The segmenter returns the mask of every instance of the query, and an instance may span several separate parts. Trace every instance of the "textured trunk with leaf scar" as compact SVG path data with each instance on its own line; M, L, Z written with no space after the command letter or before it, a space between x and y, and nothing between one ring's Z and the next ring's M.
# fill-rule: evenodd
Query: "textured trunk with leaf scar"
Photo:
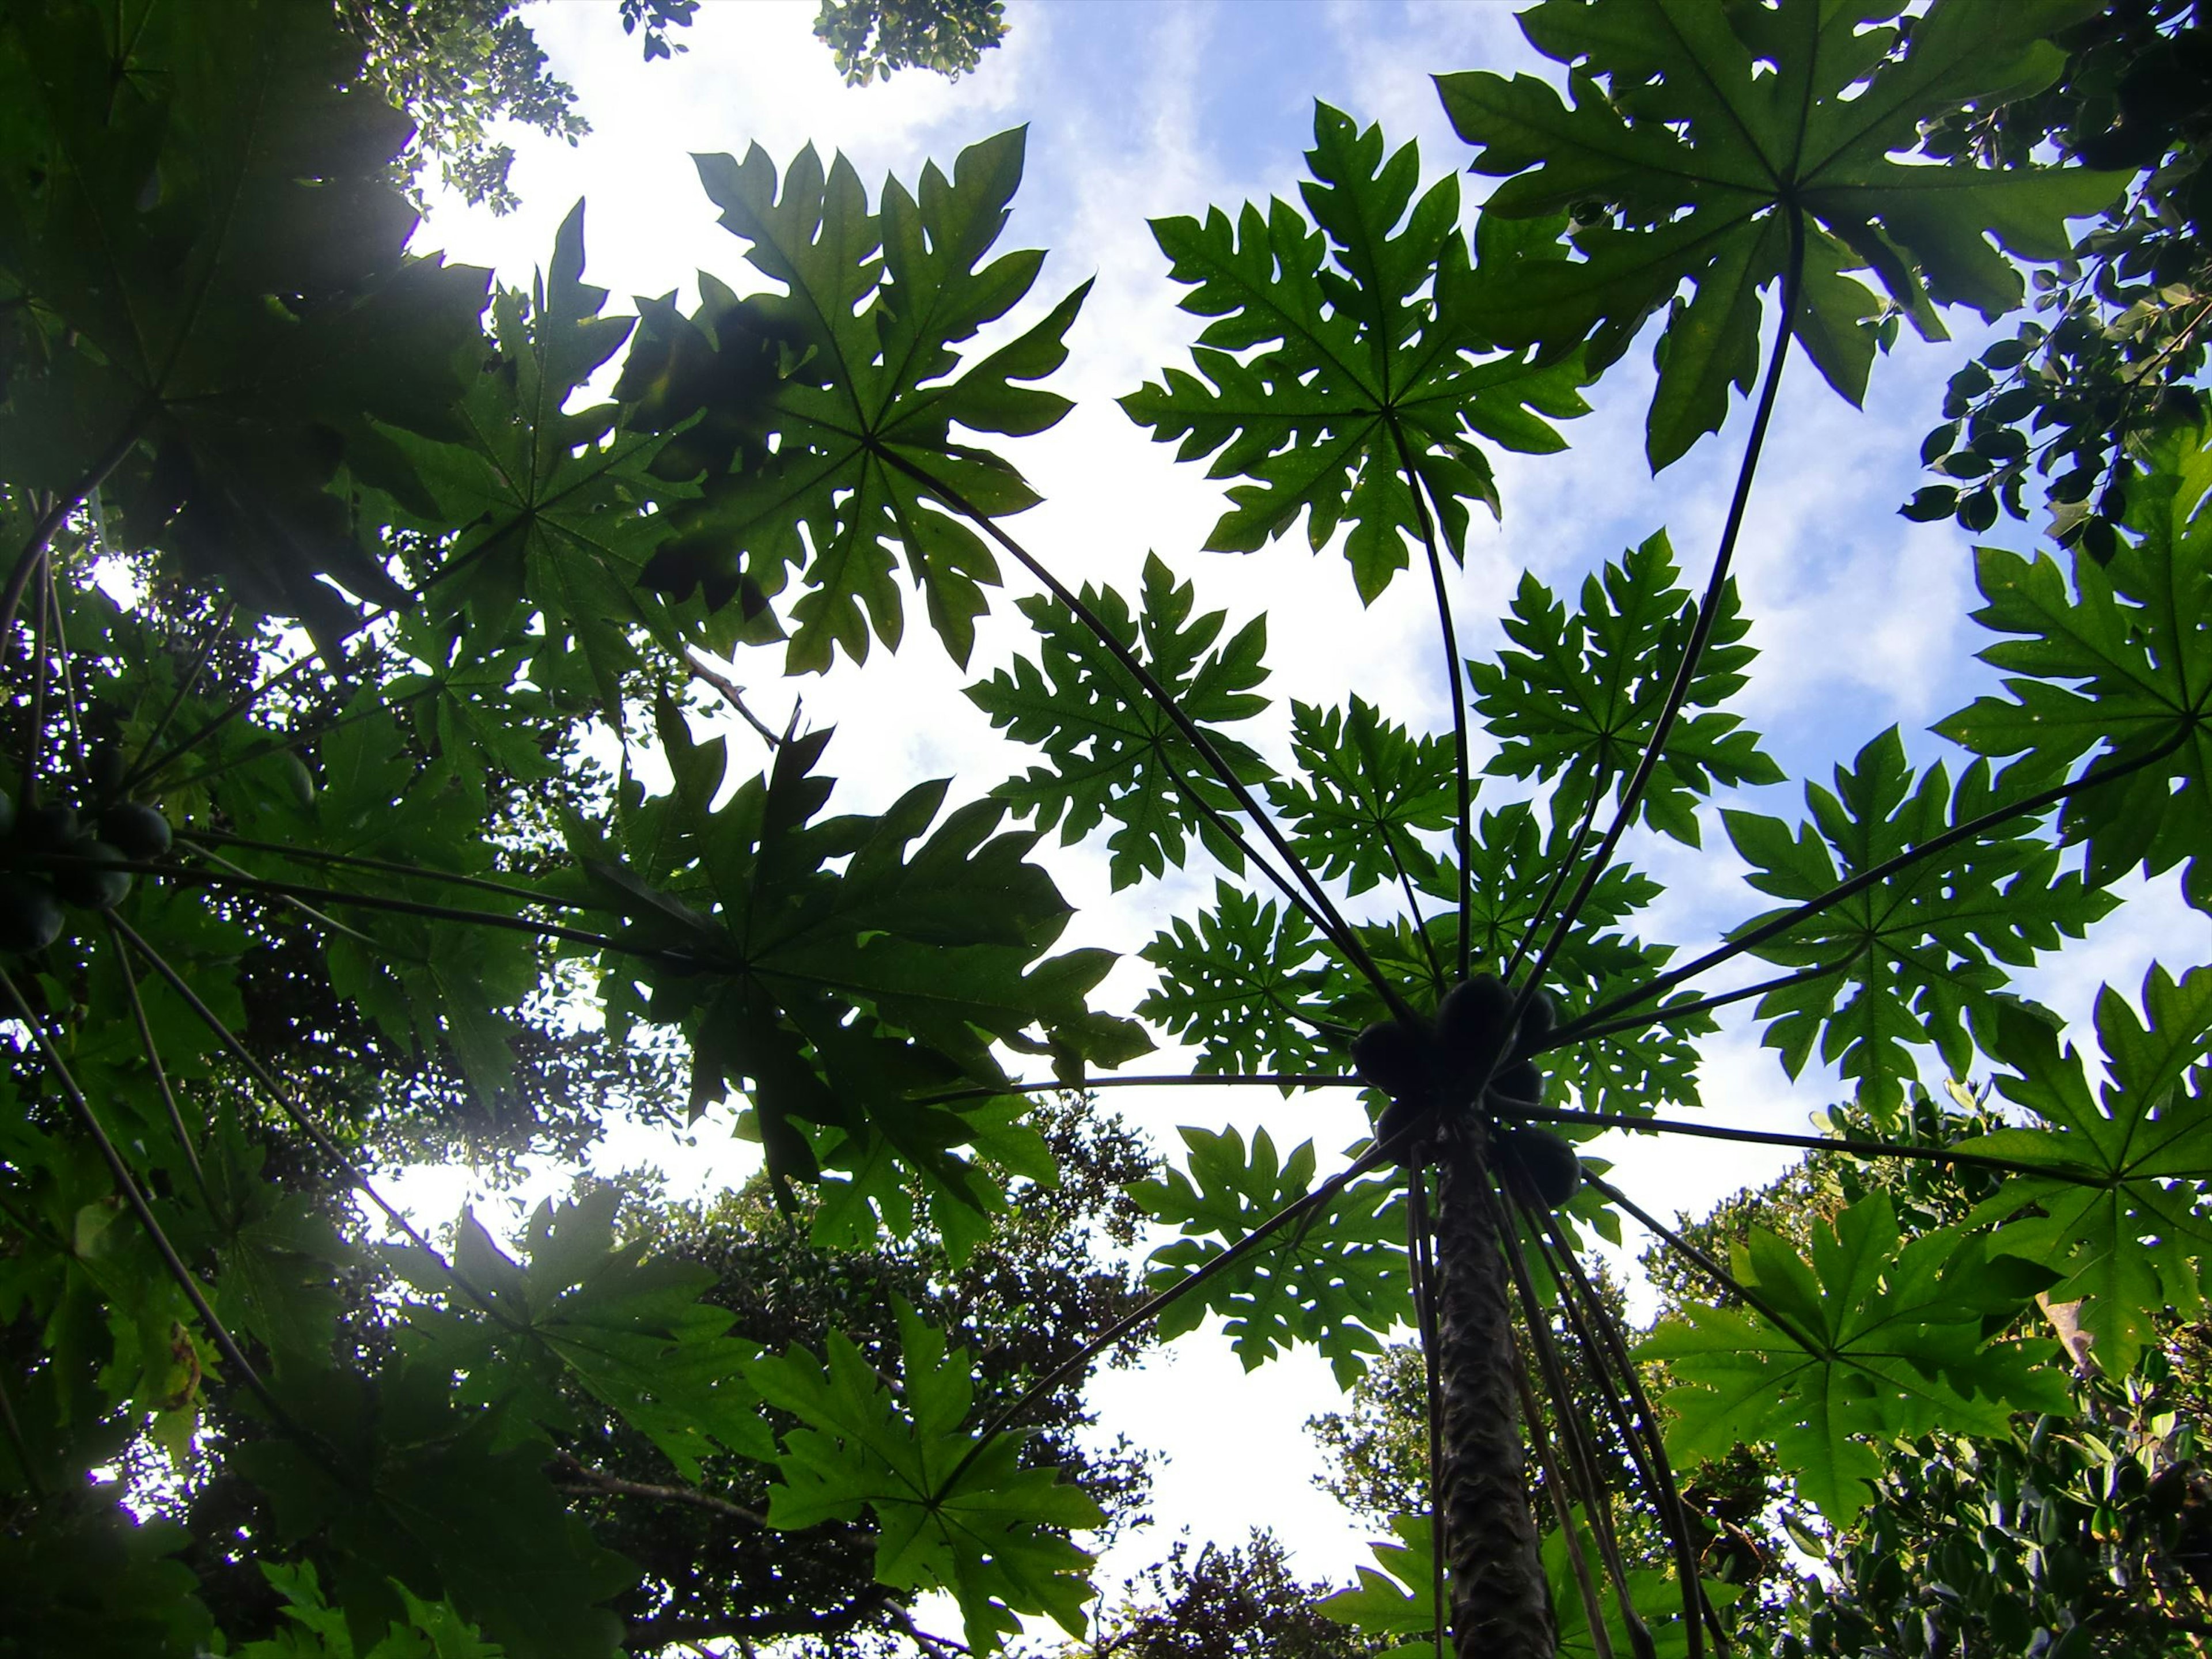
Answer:
M1451 1631L1457 1659L1552 1659L1557 1644L1530 1503L1516 1389L1509 1279L1492 1222L1492 1196L1479 1152L1464 1134L1446 1136L1439 1172L1437 1276L1442 1417L1442 1517L1452 1583Z

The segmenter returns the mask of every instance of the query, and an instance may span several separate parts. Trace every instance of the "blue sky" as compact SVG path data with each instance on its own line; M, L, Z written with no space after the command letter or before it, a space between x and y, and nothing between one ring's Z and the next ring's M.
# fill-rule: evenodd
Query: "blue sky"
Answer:
M506 219L438 203L419 241L526 284L571 204L586 198L587 278L626 296L691 288L699 266L743 289L759 285L698 187L687 153L765 147L781 166L804 143L849 155L872 188L1011 125L1029 125L1029 172L1003 245L1053 250L1018 327L1084 277L1097 277L1056 386L1079 404L1062 426L1010 452L1048 499L1011 526L1064 578L1129 585L1154 549L1233 621L1267 610L1277 710L1258 739L1279 753L1287 699L1340 700L1347 684L1419 728L1449 723L1425 592L1407 580L1363 612L1338 554L1310 555L1301 533L1249 557L1198 553L1222 490L1130 423L1110 400L1184 357L1199 321L1181 312L1145 220L1295 191L1317 96L1419 147L1428 175L1466 165L1428 79L1439 70L1538 69L1504 0L1015 0L1009 42L957 85L917 71L866 89L844 88L809 32L812 0L708 0L676 62L643 65L609 0L557 0L528 16L597 130L574 149L520 134L514 181L526 205ZM1892 722L1922 760L1946 748L1923 729L1985 686L1966 538L1948 526L1909 526L1894 509L1920 481L1916 456L1948 374L1987 337L1971 313L1951 315L1956 342L1929 347L1908 335L1875 371L1866 415L1852 412L1801 362L1790 374L1736 567L1762 658L1738 707L1793 775L1819 775ZM1203 1332L1140 1371L1108 1374L1093 1394L1108 1426L1167 1451L1152 1529L1115 1552L1108 1577L1160 1555L1176 1528L1236 1542L1251 1523L1275 1525L1307 1573L1346 1575L1361 1538L1308 1483L1317 1462L1298 1425L1335 1397L1324 1367L1304 1355L1249 1376ZM1693 583L1711 557L1742 439L1741 418L1655 480L1644 462L1640 428L1650 382L1647 339L1599 386L1564 456L1501 459L1502 524L1481 515L1454 598L1468 653L1495 648L1498 616L1524 567L1560 588L1663 526ZM1024 763L991 735L959 689L1022 643L1018 626L987 624L969 672L957 672L919 627L899 653L802 684L781 682L772 655L737 666L771 720L802 694L808 721L840 727L829 756L842 810L876 809L919 777L951 775L978 793ZM2148 960L2203 961L2212 927L2160 893L2112 917L2063 970L2035 975L2035 993L2077 1016L2102 978L2134 988ZM1702 853L1640 838L1633 854L1671 887L1649 931L1694 950L1760 905L1716 824ZM1165 1140L1177 1122L1268 1124L1279 1141L1341 1149L1361 1128L1348 1103L1130 1090L1112 1103ZM1130 951L1212 889L1210 871L1114 896L1100 853L1057 850L1052 866L1081 913L1070 938ZM1721 1121L1796 1128L1831 1092L1817 1076L1790 1085L1741 1018L1706 1046L1705 1103ZM1759 1152L1640 1144L1615 1152L1624 1184L1660 1211L1695 1210L1779 1166ZM725 1179L744 1168L737 1150L708 1137L694 1148L625 1140L611 1157L651 1156L685 1186ZM1141 963L1125 963L1105 988L1126 1009L1148 982ZM1795 818L1795 786L1747 792L1743 804ZM449 1206L456 1176L424 1183L422 1202ZM2026 546L2030 531L2004 525L1990 538Z

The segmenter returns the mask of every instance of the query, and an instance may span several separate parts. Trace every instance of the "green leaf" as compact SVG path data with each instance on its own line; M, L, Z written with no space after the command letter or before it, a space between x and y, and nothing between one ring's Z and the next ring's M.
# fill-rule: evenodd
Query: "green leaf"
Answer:
M692 1042L695 1111L735 1087L750 1094L774 1176L813 1177L822 1152L848 1170L869 1168L880 1142L963 1202L984 1203L987 1188L949 1149L970 1142L975 1132L959 1112L914 1098L951 1086L1005 1083L993 1043L1052 1054L1065 1076L1078 1077L1086 1061L1115 1066L1151 1046L1134 1024L1092 1012L1084 1000L1114 960L1097 948L1046 956L1071 912L1045 871L1026 860L1038 832L994 833L1006 810L1000 801L973 801L940 817L945 783L919 784L880 816L818 817L833 782L814 773L830 734L792 738L780 746L772 771L722 795L727 741L693 744L674 708L663 705L660 727L673 778L670 793L649 799L633 783L617 807L624 861L587 825L570 826L599 900L628 921L623 948L602 956L602 993L613 1026L640 1018L681 1027ZM830 1136L817 1148L808 1127Z
M1419 545L1424 511L1438 519L1444 549L1463 557L1469 500L1498 507L1492 468L1477 438L1537 453L1565 447L1547 420L1586 413L1579 357L1540 363L1522 355L1493 356L1465 315L1471 262L1459 222L1458 181L1449 174L1415 199L1420 166L1414 144L1387 154L1381 131L1317 103L1304 214L1281 200L1243 209L1234 228L1222 211L1152 222L1174 279L1193 288L1182 308L1211 319L1193 353L1203 380L1176 369L1120 400L1126 412L1187 460L1216 453L1210 477L1247 477L1206 543L1212 550L1250 551L1287 532L1303 514L1315 549L1349 523L1346 549L1363 602L1371 603Z
M2006 674L2005 696L1984 696L1936 728L1979 754L2025 754L2053 772L2094 749L2100 766L2124 765L2171 744L2174 752L2118 781L2069 799L2060 821L2064 841L2087 843L2089 879L2106 885L2139 864L2154 876L2188 860L2183 887L2193 906L2212 911L2212 521L2197 510L2212 477L2212 433L2189 426L2159 440L2149 474L2131 486L2127 522L2139 539L2121 542L2107 562L2070 553L2072 585L2048 555L2028 560L1998 548L1978 549L1978 580L1987 604L1974 618L1988 629L2010 635L1978 654Z
M1393 1327L1413 1319L1405 1253L1402 1188L1394 1170L1352 1183L1327 1206L1162 1315L1156 1328L1164 1339L1195 1328L1208 1310L1222 1314L1232 1346L1249 1371L1296 1342L1313 1343L1328 1358L1340 1387L1350 1388ZM1266 1129L1256 1131L1248 1150L1241 1131L1182 1128L1188 1171L1170 1168L1162 1178L1137 1183L1130 1191L1153 1221L1178 1227L1183 1237L1152 1252L1148 1284L1158 1292L1203 1267L1311 1188L1316 1158L1310 1140L1281 1158Z
M2014 1411L2070 1412L2063 1371L2050 1363L2057 1345L2041 1338L1985 1337L2025 1305L2005 1274L1990 1273L1988 1243L1954 1226L1903 1235L1887 1194L1874 1193L1814 1229L1809 1256L1802 1256L1776 1235L1755 1229L1735 1253L1734 1273L1790 1325L1788 1333L1754 1308L1693 1306L1662 1323L1636 1349L1638 1358L1663 1361L1674 1383L1662 1397L1675 1419L1667 1429L1669 1453L1682 1462L1724 1457L1738 1443L1770 1442L1802 1493L1838 1526L1849 1526L1868 1503L1886 1462L1870 1443L1911 1437L1933 1431L2004 1436Z
M1388 1650L1392 1659L1431 1659L1436 1618L1433 1528L1429 1516L1397 1516L1389 1522L1398 1542L1371 1541L1369 1547L1376 1565L1358 1566L1356 1585L1322 1600L1316 1609L1328 1618L1372 1637L1398 1638Z
M0 287L28 300L40 347L9 381L0 437L12 484L68 492L83 488L88 463L120 443L125 457L108 483L111 532L124 547L160 546L191 576L216 580L250 610L301 618L327 643L358 625L355 598L396 606L405 599L333 486L350 476L405 490L408 466L374 424L446 433L476 347L488 273L403 254L416 219L390 172L410 123L359 85L359 50L327 12L236 5L143 6L131 21L49 0L12 8L0 40L0 101L11 110L9 150L20 161L0 183Z
M652 476L665 440L620 428L615 405L584 399L589 381L631 333L631 319L602 315L607 291L584 283L583 206L580 201L559 227L551 258L529 295L502 289L492 306L497 354L477 377L459 412L462 441L447 444L398 436L428 493L416 514L425 527L461 526L423 575L434 604L465 613L471 655L515 636L526 617L540 622L528 640L532 677L541 687L563 684L569 657L580 655L605 716L621 726L623 678L641 665L635 635L647 635L672 653L700 631L696 616L685 625L639 582L666 527L648 511L656 501L690 493Z
M1431 869L1436 860L1415 832L1441 832L1454 825L1455 767L1452 740L1441 733L1412 738L1403 726L1383 720L1376 707L1354 694L1344 709L1292 703L1291 750L1304 776L1268 784L1270 801L1291 825L1292 847L1310 868L1324 878L1345 880L1352 895Z
M1670 544L1662 531L1583 582L1579 611L1571 615L1533 574L1525 573L1504 630L1520 649L1502 651L1495 663L1468 662L1475 706L1501 747L1486 770L1514 778L1563 779L1574 799L1587 800L1594 790L1607 797L1635 770L1655 735L1658 717L1696 619L1696 603L1680 585ZM1680 842L1701 844L1694 804L1717 787L1778 782L1784 775L1736 715L1717 711L1743 686L1756 651L1742 641L1749 630L1733 580L1723 588L1717 617L1686 696L1640 803L1639 817Z
M810 145L781 178L757 145L741 164L726 155L694 157L725 228L750 243L748 261L785 290L739 301L717 283L694 323L713 366L682 381L633 380L624 394L653 398L652 424L664 428L701 413L711 434L681 453L702 468L700 500L675 507L645 580L679 599L704 584L711 599L749 589L763 602L781 593L794 568L809 589L787 609L789 672L827 670L837 649L862 660L872 635L896 648L905 615L895 577L900 553L946 648L964 665L999 566L988 544L961 519L954 497L988 517L1018 512L1039 500L1013 466L990 451L952 441L950 428L1024 436L1052 427L1071 407L1065 398L1029 386L1065 361L1063 337L1090 287L1085 283L1012 341L966 366L954 348L1008 313L1032 288L1044 256L1020 251L983 262L1004 226L1022 172L1025 132L1017 128L963 150L950 179L931 164L916 196L888 179L878 213L870 214L858 176L842 155L826 173Z
M1200 1052L1195 1069L1200 1073L1294 1072L1328 1068L1328 1048L1316 1037L1313 1025L1327 1006L1318 999L1328 976L1316 964L1322 948L1305 914L1218 881L1214 908L1194 920L1177 916L1139 954L1161 971L1159 982L1138 1006L1138 1013Z
M773 1456L773 1438L741 1371L759 1348L727 1334L735 1316L700 1298L716 1281L712 1269L672 1260L648 1260L646 1242L617 1244L612 1225L618 1194L601 1187L572 1203L540 1202L524 1231L525 1266L501 1253L471 1214L462 1217L453 1267L474 1294L458 1293L411 1249L390 1251L392 1265L428 1290L447 1292L445 1308L412 1308L409 1343L466 1379L461 1396L526 1416L546 1429L587 1438L600 1429L563 1384L572 1382L653 1441L686 1480L699 1480L701 1461L720 1449L757 1459Z
M274 1638L245 1644L237 1650L238 1659L502 1659L503 1649L483 1640L475 1627L443 1601L425 1601L395 1582L392 1586L404 1611L372 1649L357 1648L344 1608L331 1607L325 1599L312 1560L293 1565L261 1562L260 1571L286 1603L281 1610L292 1625Z
M969 1647L988 1655L1020 1629L1019 1613L1046 1613L1073 1636L1081 1634L1091 1557L1067 1541L1065 1532L1097 1527L1105 1518L1091 1498L1047 1468L1019 1467L1020 1436L1002 1433L981 1445L963 1425L973 1401L973 1374L965 1355L947 1352L945 1338L902 1305L897 1310L904 1355L898 1396L842 1333L829 1337L826 1364L804 1350L755 1362L748 1375L764 1397L804 1425L784 1435L781 1482L770 1491L769 1524L793 1531L869 1511L878 1528L874 1576L894 1589L950 1592L961 1606Z
M1993 1251L2023 1256L2066 1276L2047 1293L2053 1301L2077 1300L2100 1368L2115 1376L2130 1372L2166 1307L2192 1318L2203 1304L2203 1263L2212 1253L2212 1228L2200 1214L2205 1182L2212 1181L2212 1102L2203 1061L2212 1041L2212 969L2197 969L2176 981L2154 964L2143 982L2144 1019L2109 987L2099 996L2095 1012L2107 1081L2093 1095L2080 1054L2041 1019L2008 1010L1990 1052L2016 1073L1996 1079L2005 1097L2033 1112L2043 1127L2002 1130L1964 1143L1962 1149L2063 1172L2064 1176L2013 1176L1978 1209L1973 1218L2003 1220L1990 1243Z
M1793 1078L1815 1052L1857 1083L1861 1101L1882 1119L1894 1115L1917 1070L1911 1048L1932 1043L1952 1077L1966 1074L1976 1043L1991 1041L2000 1011L2018 1002L2005 988L2010 974L2082 933L2118 902L2073 873L2059 874L2060 853L2025 816L1941 855L1921 861L1801 921L1752 952L1785 969L1822 971L1763 995L1755 1012ZM1953 787L1940 762L1915 780L1894 726L1866 744L1850 769L1837 767L1835 793L1808 781L1805 796L1814 820L1792 831L1779 819L1732 810L1723 815L1735 848L1753 867L1750 884L1793 907L2002 804L2030 794L2044 778L2016 769L1995 778L1986 760L1969 764ZM1731 933L1738 938L1784 912L1778 909L1750 919Z
M1039 659L1020 658L966 692L1011 738L1042 748L1048 763L1001 785L996 793L1045 831L1058 826L1064 846L1085 839L1109 816L1117 826L1108 838L1112 884L1118 890L1182 863L1192 830L1231 869L1242 869L1242 855L1207 823L1200 805L1228 816L1237 811L1233 795L1206 766L1186 735L1129 670L1066 605L1038 595L1018 602L1039 635ZM1270 771L1256 751L1219 729L1262 712L1267 701L1255 690L1265 678L1266 618L1257 617L1220 644L1226 613L1214 611L1194 617L1194 586L1180 582L1157 556L1148 554L1137 614L1115 589L1085 586L1078 597L1115 639L1137 656L1243 783L1259 783Z
M1539 78L1478 71L1437 77L1445 107L1461 137L1480 147L1474 170L1501 178L1484 212L1521 219L1601 204L1607 212L1574 236L1582 258L1486 264L1474 283L1474 319L1495 341L1558 352L1589 337L1593 364L1610 364L1686 279L1693 295L1671 307L1646 442L1654 470L1671 463L1724 419L1729 386L1747 391L1758 368L1761 291L1784 271L1790 240L1787 216L1802 215L1805 280L1792 331L1833 387L1856 404L1863 395L1875 343L1862 325L1882 303L1850 270L1870 268L1889 298L1929 338L1943 337L1936 304L1966 303L1990 319L2021 303L2022 278L1989 239L2020 260L2054 260L2070 251L2066 221L2096 211L2119 193L2123 175L2026 166L1999 170L1892 155L1916 146L1921 125L1970 103L1983 108L2034 92L2058 76L2065 54L2044 37L2092 13L2092 0L1940 0L1905 23L1902 0L1721 7L1700 0L1547 0L1521 15L1522 29L1541 53L1570 67L1571 104Z
M462 1408L452 1397L452 1375L439 1366L396 1365L373 1376L332 1370L303 1380L283 1395L288 1412L313 1437L313 1452L290 1437L270 1437L234 1449L232 1461L267 1493L272 1507L265 1548L314 1536L333 1599L343 1607L356 1645L379 1640L389 1625L410 1617L403 1591L427 1600L447 1599L492 1639L514 1652L562 1659L612 1659L621 1645L622 1622L600 1605L635 1579L629 1563L596 1545L583 1521L570 1516L543 1470L551 1449L543 1439L514 1434L501 1413Z

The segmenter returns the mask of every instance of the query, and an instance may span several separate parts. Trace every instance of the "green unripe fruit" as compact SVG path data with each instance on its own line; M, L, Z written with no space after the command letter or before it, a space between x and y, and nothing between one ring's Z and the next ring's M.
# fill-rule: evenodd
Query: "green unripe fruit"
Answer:
M1497 976L1485 973L1454 987L1439 1003L1437 1017L1437 1036L1439 1048L1449 1060L1462 1065L1486 1066L1495 1057L1508 1033L1513 995Z
M1527 1105L1540 1103L1543 1086L1542 1074L1532 1062L1522 1061L1505 1067L1494 1075L1490 1085L1489 1093L1507 1102Z
M287 779L292 794L297 805L303 808L312 806L316 795L316 784L313 773L296 752L287 750L284 757L287 763Z
M61 853L81 837L78 817L75 807L60 804L45 804L21 812L15 828L15 839L24 851L35 854Z
M1363 1080L1395 1098L1419 1091L1430 1075L1430 1048L1425 1035L1394 1020L1370 1024L1358 1034L1351 1046L1354 1067Z
M1556 1209L1569 1201L1580 1184L1580 1162L1571 1145L1549 1130L1522 1124L1501 1130L1495 1135L1502 1170L1518 1194L1548 1209Z
M51 876L56 891L67 903L89 909L106 911L126 897L131 884L131 872L114 866L121 862L124 855L112 845L87 837L75 842L52 868Z
M87 758L86 769L92 793L98 798L105 799L118 793L129 768L126 758L119 748L112 744L100 744L91 750Z
M109 809L100 819L100 837L133 861L149 861L163 856L171 849L172 830L158 810L145 802L125 802Z
M1435 1139L1432 1134L1419 1127L1432 1111L1432 1103L1427 1096L1418 1093L1391 1100L1379 1119L1375 1131L1376 1139L1398 1164L1407 1166L1422 1165L1434 1161Z
M27 876L0 872L0 951L16 953L33 951L51 945L61 933L64 919L61 906L46 884Z
M1517 1059L1534 1053L1548 1042L1556 1024L1556 1006L1548 993L1537 990L1523 1011L1515 1040L1513 1056Z

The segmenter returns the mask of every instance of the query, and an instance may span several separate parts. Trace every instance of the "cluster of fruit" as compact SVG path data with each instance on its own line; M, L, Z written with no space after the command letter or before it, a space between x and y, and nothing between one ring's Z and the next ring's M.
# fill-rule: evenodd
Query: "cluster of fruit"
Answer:
M97 833L88 831L78 807L58 802L26 806L19 814L14 799L0 791L0 952L18 953L40 950L55 941L64 927L64 904L95 911L111 908L128 895L133 877L125 865L157 860L171 848L171 828L155 805L118 797L125 771L118 754L110 749L95 751L89 765L88 811L96 815Z
M1452 988L1441 998L1433 1021L1417 1024L1395 1019L1369 1025L1354 1038L1352 1058L1361 1079L1391 1098L1376 1127L1377 1141L1395 1149L1398 1163L1418 1165L1435 1161L1439 1135L1454 1118L1475 1117L1487 1128L1503 1171L1523 1194L1550 1209L1568 1201L1580 1182L1580 1164L1571 1145L1550 1131L1510 1119L1540 1104L1544 1082L1533 1058L1549 1036L1557 1018L1550 998L1539 991L1516 1021L1513 991L1494 975L1480 974Z

